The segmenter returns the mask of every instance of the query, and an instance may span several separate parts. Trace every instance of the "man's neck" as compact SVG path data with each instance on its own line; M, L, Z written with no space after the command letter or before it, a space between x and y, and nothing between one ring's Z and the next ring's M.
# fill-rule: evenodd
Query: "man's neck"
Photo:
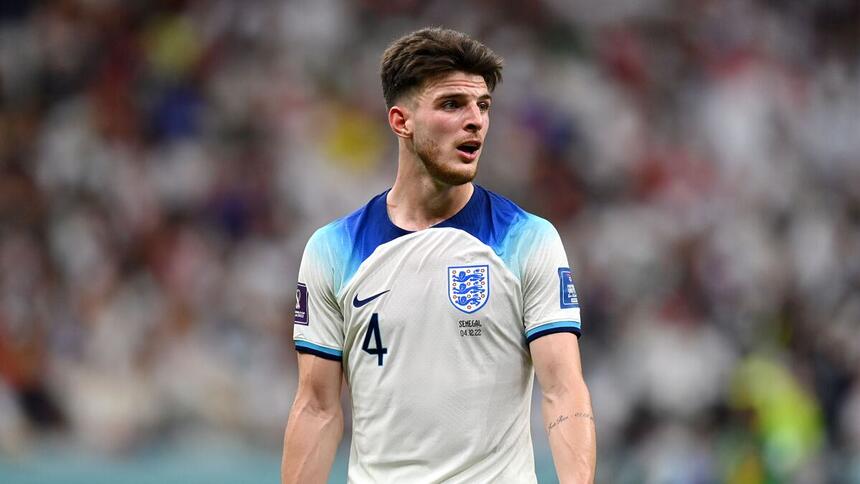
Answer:
M388 194L386 199L388 215L393 224L405 230L414 231L423 230L450 218L460 211L469 201L475 188L471 182L461 185L448 185L435 181L428 175L422 176L415 173L407 174L399 169L394 185Z

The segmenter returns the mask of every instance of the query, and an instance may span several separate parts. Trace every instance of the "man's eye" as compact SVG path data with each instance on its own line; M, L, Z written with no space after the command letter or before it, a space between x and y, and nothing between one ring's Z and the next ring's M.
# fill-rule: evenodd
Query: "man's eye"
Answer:
M479 109L482 111L488 111L490 108L490 103L484 102L480 102L482 103L478 103Z
M452 109L457 107L457 103L456 102L452 100L447 100L449 101L445 101L442 103L442 107L446 109Z

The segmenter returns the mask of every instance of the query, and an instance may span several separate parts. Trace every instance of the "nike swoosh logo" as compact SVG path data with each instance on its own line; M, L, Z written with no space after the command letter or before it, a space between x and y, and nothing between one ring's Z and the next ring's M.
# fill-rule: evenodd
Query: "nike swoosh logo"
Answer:
M385 294L391 290L388 290L381 292L361 301L357 295L357 293L354 297L353 304L354 307L359 308L367 304L377 298Z

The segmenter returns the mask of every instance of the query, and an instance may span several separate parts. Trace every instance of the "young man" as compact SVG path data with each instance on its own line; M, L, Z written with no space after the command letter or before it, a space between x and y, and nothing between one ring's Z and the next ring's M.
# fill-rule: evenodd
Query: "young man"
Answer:
M556 468L562 482L591 483L596 468L595 431L589 394L582 376L578 344L580 313L569 266L558 234L549 222L527 213L513 203L472 183L488 127L492 90L500 80L501 59L483 45L456 31L426 28L398 39L383 53L382 80L390 127L399 141L398 170L394 186L357 211L318 230L308 242L299 273L294 335L299 361L299 386L285 434L282 474L283 483L326 482L342 434L343 420L340 399L342 375L348 383L354 420L349 469L349 482L400 483L460 482L467 483L536 482L530 433L530 405L534 370L543 388L542 410Z

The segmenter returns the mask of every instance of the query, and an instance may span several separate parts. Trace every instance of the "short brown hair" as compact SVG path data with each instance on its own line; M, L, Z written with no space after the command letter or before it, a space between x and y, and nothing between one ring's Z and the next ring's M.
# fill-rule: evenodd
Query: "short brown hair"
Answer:
M450 72L459 71L482 76L491 92L501 80L502 58L481 43L460 32L448 29L436 28L425 28L406 35L393 42L385 51L382 57L381 70L382 87L386 105L390 108L404 94L421 85L427 80Z

